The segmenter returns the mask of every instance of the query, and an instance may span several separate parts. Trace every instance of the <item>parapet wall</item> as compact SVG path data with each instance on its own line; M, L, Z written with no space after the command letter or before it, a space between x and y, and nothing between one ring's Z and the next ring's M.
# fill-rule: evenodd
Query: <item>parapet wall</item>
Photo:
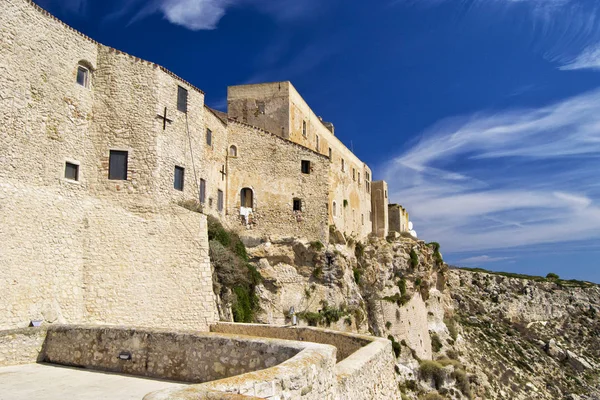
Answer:
M34 363L38 361L46 335L46 329L41 327L35 328L28 328L0 331L0 367L5 366Z
M195 383L199 383L217 380L275 366L293 357L301 351L302 347L292 342L277 342L256 338L252 340L226 335L180 331L173 332L164 330L134 329L114 327L58 326L49 327L41 360L48 363L156 378Z
M395 372L395 359L392 352L391 342L380 338L309 327L299 327L232 323L218 323L210 327L212 332L217 332L303 341L307 341L336 346L338 354L335 375L336 382L334 390L334 398L340 400L360 400L393 399L400 398Z

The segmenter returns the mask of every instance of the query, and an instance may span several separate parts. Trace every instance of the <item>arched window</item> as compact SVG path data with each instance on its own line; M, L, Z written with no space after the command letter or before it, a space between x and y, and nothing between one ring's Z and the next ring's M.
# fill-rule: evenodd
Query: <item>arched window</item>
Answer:
M237 147L235 145L231 145L229 149L229 156L232 157L237 157L238 153L237 151Z
M240 196L241 203L241 207L248 208L253 208L253 193L252 189L248 188L243 188L241 191L241 198Z
M333 217L336 217L337 211L337 205L336 201L333 201L332 206L332 213Z
M93 69L90 63L83 60L78 63L77 70L76 79L76 83L86 88L90 88L91 78L91 72Z

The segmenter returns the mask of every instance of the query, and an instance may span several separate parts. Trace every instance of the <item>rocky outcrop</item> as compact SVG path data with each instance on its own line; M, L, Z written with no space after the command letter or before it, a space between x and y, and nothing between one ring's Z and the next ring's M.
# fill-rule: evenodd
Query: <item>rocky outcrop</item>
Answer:
M350 332L368 333L392 340L397 359L396 378L404 399L419 399L425 396L453 399L600 399L600 290L597 285L540 278L451 269L443 262L438 243L429 243L397 235L386 240L373 238L364 243L355 243L350 239L326 245L292 238L258 244L248 249L248 255L264 279L255 289L261 303L256 322L271 324L290 324L295 314L299 326L314 325Z

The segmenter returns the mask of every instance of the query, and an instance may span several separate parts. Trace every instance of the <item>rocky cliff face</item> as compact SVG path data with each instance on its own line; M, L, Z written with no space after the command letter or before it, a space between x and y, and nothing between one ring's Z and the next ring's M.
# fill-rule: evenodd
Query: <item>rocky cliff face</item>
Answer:
M396 377L406 399L600 399L600 287L592 284L535 278L524 278L449 268L442 260L437 243L428 244L406 237L371 239L366 243L345 242L337 235L339 243L325 246L318 242L309 243L298 239L284 239L248 247L248 255L264 279L256 288L260 306L256 322L275 324L291 323L294 314L300 325L313 325L386 337L393 341L397 358Z

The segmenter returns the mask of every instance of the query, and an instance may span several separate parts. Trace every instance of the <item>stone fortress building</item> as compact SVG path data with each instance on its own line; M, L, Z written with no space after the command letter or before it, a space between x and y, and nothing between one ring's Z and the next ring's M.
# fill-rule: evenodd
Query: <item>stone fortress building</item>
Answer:
M386 237L389 231L387 185L384 181L372 182L372 171L334 135L334 127L317 116L289 81L229 87L227 114L205 106L203 91L162 67L100 44L66 25L29 0L0 0L0 236L0 330L22 328L33 323L119 324L205 331L218 320L213 290L205 214L212 215L244 237L262 239L293 236L329 243L330 226L349 237L360 240L371 234ZM200 202L203 213L190 211L186 204ZM405 224L393 222L394 230L407 230Z

